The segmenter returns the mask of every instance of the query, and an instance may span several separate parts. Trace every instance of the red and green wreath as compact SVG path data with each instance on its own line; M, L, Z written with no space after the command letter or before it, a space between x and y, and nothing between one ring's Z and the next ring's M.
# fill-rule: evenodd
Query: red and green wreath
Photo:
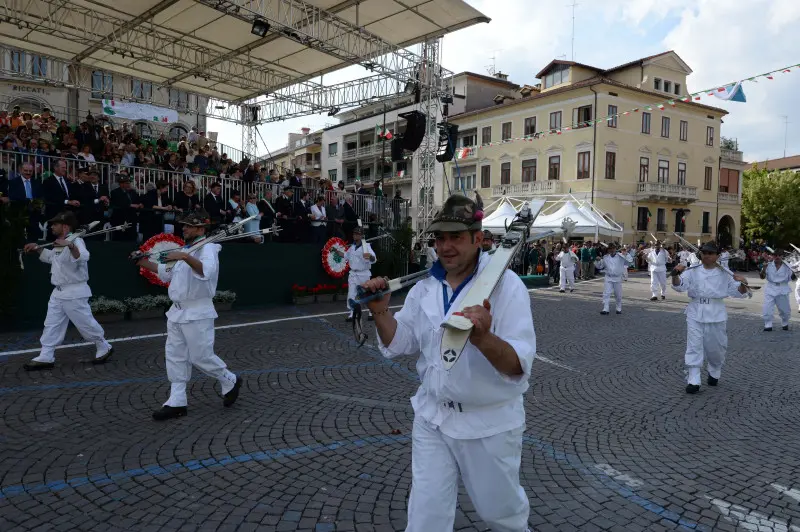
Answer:
M345 259L344 255L347 249L347 244L341 238L333 237L327 241L322 251L322 263L325 270L328 275L334 278L342 278L349 270L349 265ZM335 247L341 254L341 255L332 251Z
M159 253L182 248L186 243L180 238L172 234L162 233L149 238L139 249L142 253ZM140 268L139 273L144 277L152 284L165 287L170 285L160 280L157 274L144 268ZM148 259L151 263L158 264L158 255L151 255Z

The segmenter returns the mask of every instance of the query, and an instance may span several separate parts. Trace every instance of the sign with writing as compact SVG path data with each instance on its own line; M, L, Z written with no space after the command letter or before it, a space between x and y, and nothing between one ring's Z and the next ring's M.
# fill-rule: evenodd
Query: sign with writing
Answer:
M158 122L164 124L173 123L178 121L178 113L174 110L151 105L117 101L108 99L103 99L102 106L104 115L128 119Z
M12 92L26 93L30 93L44 96L48 96L51 94L50 91L43 87L31 86L25 85L13 84L10 85Z

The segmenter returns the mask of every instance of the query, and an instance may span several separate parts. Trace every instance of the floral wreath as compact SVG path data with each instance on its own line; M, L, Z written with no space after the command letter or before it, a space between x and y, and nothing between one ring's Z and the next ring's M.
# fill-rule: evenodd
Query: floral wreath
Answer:
M186 244L181 238L173 234L161 233L150 238L139 248L142 253L159 253L167 251L171 251L182 247ZM145 278L152 284L164 287L168 287L170 283L165 283L159 278L157 273L151 271L140 267L139 272ZM149 261L158 264L159 262L157 254L148 258Z
M334 278L342 278L349 270L349 265L345 259L344 254L347 249L347 245L341 238L333 237L327 241L322 250L322 264L327 274ZM333 251L333 247L341 252L341 256Z

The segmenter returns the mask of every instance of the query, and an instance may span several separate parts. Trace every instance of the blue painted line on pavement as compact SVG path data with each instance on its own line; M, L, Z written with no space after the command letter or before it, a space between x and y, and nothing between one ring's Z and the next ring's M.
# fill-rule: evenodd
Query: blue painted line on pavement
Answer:
M609 475L598 470L592 470L576 455L558 451L550 444L542 441L532 436L524 435L522 443L527 443L559 463L570 467L583 476L590 479L594 478L606 487L625 499L665 519L678 524L681 530L693 530L703 532L710 532L711 528L687 519L682 519L680 515L665 508L636 494L633 490L619 483Z
M372 436L346 441L336 441L331 443L302 446L291 448L268 450L234 456L228 456L175 463L163 466L151 465L110 474L102 474L89 477L80 477L38 484L8 486L0 488L0 500L24 494L52 493L89 484L96 486L102 486L141 476L151 476L156 477L175 473L205 469L214 469L236 463L257 462L269 462L288 457L336 450L342 448L361 447L377 445L383 446L410 442L410 437L401 435L399 436Z
M166 377L143 377L118 380L100 381L82 381L0 388L0 395L10 394L31 391L42 391L56 389L70 389L92 387L104 387L143 383L167 382ZM243 375L257 375L277 373L290 373L312 371L337 370L356 369L356 368L382 366L381 362L365 362L353 364L327 365L292 368L283 367L252 370L242 370L235 373ZM190 380L195 381L211 378L201 374L195 376Z

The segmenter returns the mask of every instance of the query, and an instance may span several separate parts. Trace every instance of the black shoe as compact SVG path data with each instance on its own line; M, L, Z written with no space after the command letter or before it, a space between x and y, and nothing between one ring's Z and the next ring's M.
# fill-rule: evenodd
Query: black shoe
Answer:
M160 410L154 411L152 415L153 419L157 421L161 421L185 416L187 415L187 407L173 407L164 405Z
M689 394L694 394L698 393L700 389L699 385L688 384L686 387L686 393Z
M665 300L665 296L663 294L661 297L661 300Z
M237 400L242 383L242 377L237 375L236 377L236 381L233 388L227 393L223 397L223 404L226 408L232 406L235 402Z
M355 319L351 316L347 317L345 321L348 323L352 323L354 320Z
M574 291L574 289L570 289L570 293L573 293Z
M653 296L650 300L653 301L657 301L657 297Z
M789 330L789 326L787 325L785 326L784 327L783 325L782 330L787 331Z
M92 364L104 364L110 357L113 353L113 347L109 349L109 350L106 354L100 357L96 357L92 360Z
M561 293L565 293L565 290L562 289L558 291Z
M31 371L48 370L54 368L54 362L49 363L36 361L31 361L31 362L24 364L23 368L27 371Z
M766 327L762 330L764 330L764 332L772 332L773 330L773 328L771 327Z
M622 311L616 311L617 316L618 315L621 315L622 313Z
M707 380L707 384L710 386L717 386L718 384L719 379L715 378L710 375L709 375Z
M601 313L600 311L601 315L607 315L610 313L607 311L601 311Z

